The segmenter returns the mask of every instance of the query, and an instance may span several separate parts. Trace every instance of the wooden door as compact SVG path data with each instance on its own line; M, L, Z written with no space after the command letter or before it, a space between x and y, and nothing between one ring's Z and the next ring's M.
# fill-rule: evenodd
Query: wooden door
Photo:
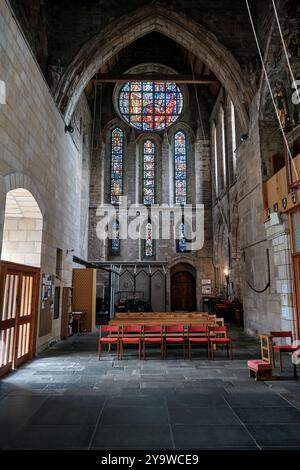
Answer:
M194 311L196 308L196 299L195 280L192 274L186 271L175 273L171 278L171 307L172 311Z
M39 281L39 269L2 261L0 264L0 375L4 374L10 370L15 368L27 360L33 357L35 350L36 326L38 303Z

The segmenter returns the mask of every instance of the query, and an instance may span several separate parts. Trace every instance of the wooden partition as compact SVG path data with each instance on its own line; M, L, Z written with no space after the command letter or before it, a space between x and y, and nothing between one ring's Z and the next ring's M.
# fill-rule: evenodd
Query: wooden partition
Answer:
M0 262L0 375L4 374L10 370L15 368L34 356L35 352L36 332L40 270L36 268L8 262Z
M85 312L84 329L87 331L94 331L96 324L96 269L73 269L73 294L72 301L73 305L72 308L73 312Z

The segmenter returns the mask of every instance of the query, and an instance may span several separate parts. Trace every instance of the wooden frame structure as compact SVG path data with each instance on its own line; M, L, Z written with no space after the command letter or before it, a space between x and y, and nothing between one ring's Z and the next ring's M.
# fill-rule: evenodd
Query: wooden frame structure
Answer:
M0 376L17 367L34 356L35 352L37 324L37 319L39 292L40 269L8 262L0 262Z

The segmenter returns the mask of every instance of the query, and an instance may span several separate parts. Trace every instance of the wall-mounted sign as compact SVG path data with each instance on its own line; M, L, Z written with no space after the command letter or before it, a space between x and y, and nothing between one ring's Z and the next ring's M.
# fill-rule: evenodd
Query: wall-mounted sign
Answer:
M202 294L205 295L210 295L212 291L211 288L211 279L204 279L201 281L202 287Z
M53 275L49 274L43 274L42 279L42 302L46 301L47 300L51 297L53 296Z

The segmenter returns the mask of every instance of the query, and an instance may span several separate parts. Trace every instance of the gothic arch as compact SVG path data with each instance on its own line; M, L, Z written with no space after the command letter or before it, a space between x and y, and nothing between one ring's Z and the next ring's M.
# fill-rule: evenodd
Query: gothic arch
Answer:
M104 63L129 44L143 36L156 31L172 39L192 52L210 67L231 96L243 127L247 129L249 120L248 109L253 97L253 91L250 84L246 80L238 63L232 55L217 39L214 35L192 20L183 15L169 10L159 5L151 4L137 10L133 14L124 16L114 21L84 45L68 67L61 79L55 96L57 103L65 117L66 122L69 122L80 95L88 82Z

